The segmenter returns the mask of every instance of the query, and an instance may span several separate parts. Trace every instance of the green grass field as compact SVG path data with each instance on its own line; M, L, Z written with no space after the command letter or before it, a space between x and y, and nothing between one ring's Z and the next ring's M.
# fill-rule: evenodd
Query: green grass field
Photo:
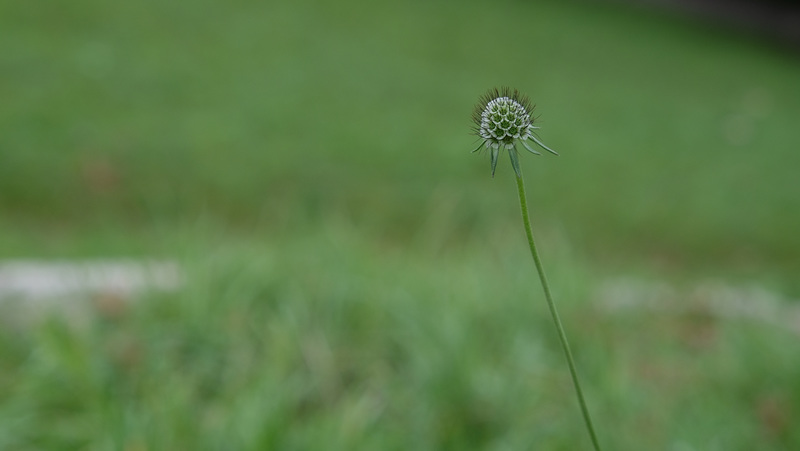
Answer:
M125 257L173 259L183 265L185 284L179 292L144 295L127 303L89 298L94 312L82 321L71 322L56 313L25 322L0 301L0 450L362 449L367 450L570 450L591 448L525 241L511 168L505 159L492 180L487 155L471 155L470 114L477 97L493 85L517 86L536 102L542 139L562 156L524 157L523 166L537 235L601 441L606 450L788 450L800 448L800 358L798 333L755 318L720 315L704 310L697 288L709 283L774 292L785 312L796 310L800 296L800 134L800 57L757 38L658 13L590 2L336 2L109 2L78 0L62 4L4 2L0 8L0 258L75 259ZM665 308L611 308L602 287L622 278L675 289Z

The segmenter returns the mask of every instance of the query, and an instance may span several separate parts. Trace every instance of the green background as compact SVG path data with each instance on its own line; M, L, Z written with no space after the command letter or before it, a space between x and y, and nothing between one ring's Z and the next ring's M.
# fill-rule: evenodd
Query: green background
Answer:
M535 229L573 347L601 441L609 449L727 450L790 449L800 446L800 358L797 333L753 318L720 317L702 308L696 286L764 287L790 312L800 294L800 135L800 60L797 53L769 41L685 18L626 6L570 1L248 2L108 2L79 0L65 3L4 2L0 13L0 258L144 258L177 259L185 269L185 286L177 293L144 295L110 313L100 306L79 326L55 314L32 323L5 321L0 336L0 449L588 449L589 445L525 244L511 167L503 157L492 180L487 154L473 154L470 115L478 96L493 86L514 86L532 97L542 140L562 156L522 157ZM623 278L676 288L664 309L611 310L597 299L608 281Z

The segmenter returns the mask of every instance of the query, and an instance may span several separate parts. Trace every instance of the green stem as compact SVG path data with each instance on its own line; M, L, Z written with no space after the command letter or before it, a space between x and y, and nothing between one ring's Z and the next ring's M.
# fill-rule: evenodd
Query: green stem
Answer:
M572 355L565 332L551 294L545 273L534 241L528 210L523 179L521 175L517 175L517 180L518 190L523 219L532 257L533 257L551 314L557 330L567 361L574 386L587 428L593 444L596 451L600 451L600 447L594 430L588 409L581 389Z

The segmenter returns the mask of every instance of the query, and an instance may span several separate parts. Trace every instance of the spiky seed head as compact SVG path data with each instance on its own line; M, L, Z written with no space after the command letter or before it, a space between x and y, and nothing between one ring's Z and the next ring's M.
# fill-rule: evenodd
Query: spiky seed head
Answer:
M504 87L501 91L496 88L481 96L473 114L473 120L475 121L477 134L485 141L485 145L489 148L502 148L511 149L517 139L525 139L530 135L532 123L531 116L532 107L528 98L522 95L516 90Z
M504 87L500 89L495 88L482 95L473 112L474 132L482 142L473 152L485 147L491 153L492 176L494 174L499 151L505 149L509 151L513 167L517 175L521 177L521 171L519 167L516 149L517 140L528 150L536 155L540 154L531 148L526 141L530 139L553 154L559 155L546 146L535 136L534 131L539 128L533 125L534 119L531 115L533 108L527 96L522 95L515 89Z

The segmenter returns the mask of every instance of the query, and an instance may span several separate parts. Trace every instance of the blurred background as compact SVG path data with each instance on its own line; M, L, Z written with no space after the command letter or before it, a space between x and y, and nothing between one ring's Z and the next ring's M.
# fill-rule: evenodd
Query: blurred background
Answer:
M715 450L800 449L800 134L800 15L797 2L408 1L390 4L362 1L109 2L77 0L70 2L5 2L0 5L0 262L167 261L181 269L178 288L125 293L103 289L42 301L18 295L0 298L0 449L420 449L590 449L570 381L526 245L510 165L502 159L492 180L487 154L473 154L470 116L477 97L493 86L516 86L535 102L541 139L562 154L522 159L536 232L602 443L609 449Z

